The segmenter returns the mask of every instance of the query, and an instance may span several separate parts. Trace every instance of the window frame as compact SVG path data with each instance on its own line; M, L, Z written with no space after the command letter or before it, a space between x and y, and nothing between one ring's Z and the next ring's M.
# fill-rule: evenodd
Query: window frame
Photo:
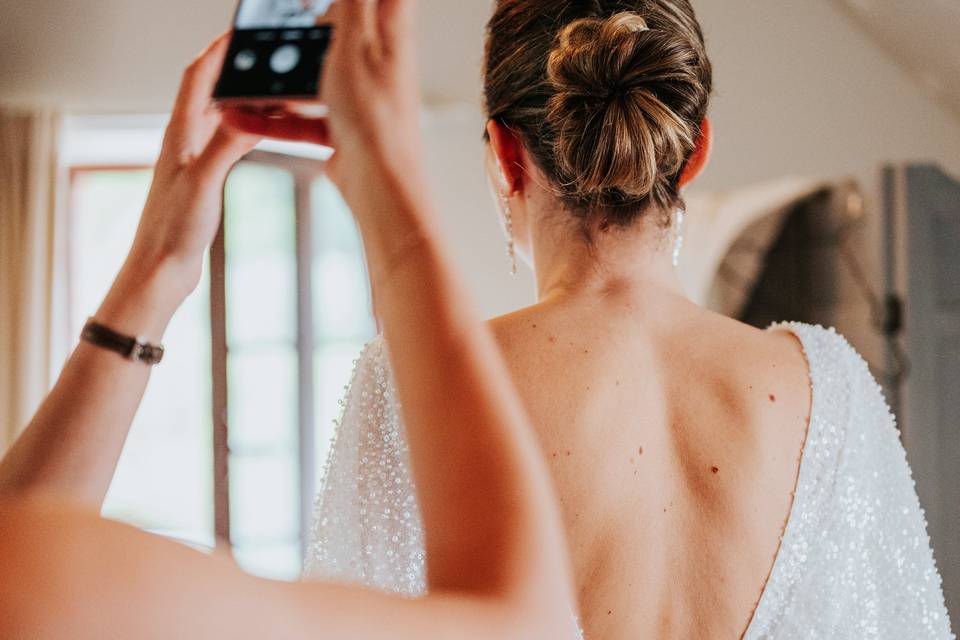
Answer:
M299 539L302 561L307 557L316 487L314 376L313 362L315 346L314 331L312 263L313 233L313 216L312 191L314 182L324 176L323 163L313 159L262 150L253 150L239 162L279 168L289 172L294 181L296 289L297 300L298 418ZM226 264L225 230L227 218L225 209L222 223L211 249L211 322L213 375L214 503L215 535L218 545L231 546L229 462L229 390L225 268Z
M66 273L71 273L77 254L77 204L75 200L76 184L79 177L88 174L108 171L113 172L132 172L154 170L155 165L144 163L85 163L68 165L66 181L67 194L63 227L66 240L64 244L66 254L62 258ZM76 284L74 277L67 276L64 283L66 319L63 323L72 334L76 333L71 325L70 318L74 317L74 307Z

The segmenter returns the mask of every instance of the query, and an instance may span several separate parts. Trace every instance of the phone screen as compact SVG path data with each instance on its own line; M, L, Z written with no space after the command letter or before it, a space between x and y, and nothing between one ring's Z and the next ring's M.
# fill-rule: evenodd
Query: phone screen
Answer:
M329 45L332 28L323 21L334 0L241 0L235 16L233 36L215 93L217 99L316 99L323 62Z

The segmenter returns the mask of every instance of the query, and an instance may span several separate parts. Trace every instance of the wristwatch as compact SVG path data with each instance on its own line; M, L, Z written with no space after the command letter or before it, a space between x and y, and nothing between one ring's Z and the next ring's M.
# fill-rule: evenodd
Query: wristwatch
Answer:
M128 359L150 365L156 365L162 361L164 354L164 347L159 345L151 345L144 338L125 336L97 322L91 318L87 322L81 334L81 339L95 345L115 352Z

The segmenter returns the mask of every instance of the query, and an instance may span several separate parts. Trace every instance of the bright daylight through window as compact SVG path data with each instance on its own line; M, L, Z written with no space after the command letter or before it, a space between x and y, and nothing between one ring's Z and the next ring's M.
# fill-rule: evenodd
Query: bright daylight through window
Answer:
M254 573L287 580L298 576L310 514L303 493L315 487L329 448L342 397L361 347L375 334L361 244L350 213L336 191L319 171L320 162L258 151L236 168L227 183L225 205L225 309L211 305L211 277L209 260L200 286L175 316L165 337L168 355L155 372L129 438L104 509L105 515L206 548L214 545L215 495L213 424L214 353L211 349L211 326L225 327L228 436L229 486L218 489L229 498L229 535L239 564ZM87 317L95 311L129 248L152 176L151 169L136 167L76 167L71 167L69 280L71 335L77 335ZM310 397L302 398L305 365Z

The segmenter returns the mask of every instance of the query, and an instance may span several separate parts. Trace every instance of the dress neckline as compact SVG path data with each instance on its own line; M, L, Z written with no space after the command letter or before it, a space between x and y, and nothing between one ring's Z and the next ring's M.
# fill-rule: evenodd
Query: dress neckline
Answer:
M808 460L807 453L811 439L811 435L817 421L819 396L810 348L806 341L805 330L810 326L795 322L780 322L772 324L765 330L769 333L780 332L790 335L799 343L801 353L806 363L808 384L810 388L810 399L809 414L800 453L800 457L789 510L781 532L779 543L773 562L749 621L740 637L747 638L751 631L768 594L769 588L775 577L782 562L784 543L793 526L795 514L798 510L802 491L801 483Z

